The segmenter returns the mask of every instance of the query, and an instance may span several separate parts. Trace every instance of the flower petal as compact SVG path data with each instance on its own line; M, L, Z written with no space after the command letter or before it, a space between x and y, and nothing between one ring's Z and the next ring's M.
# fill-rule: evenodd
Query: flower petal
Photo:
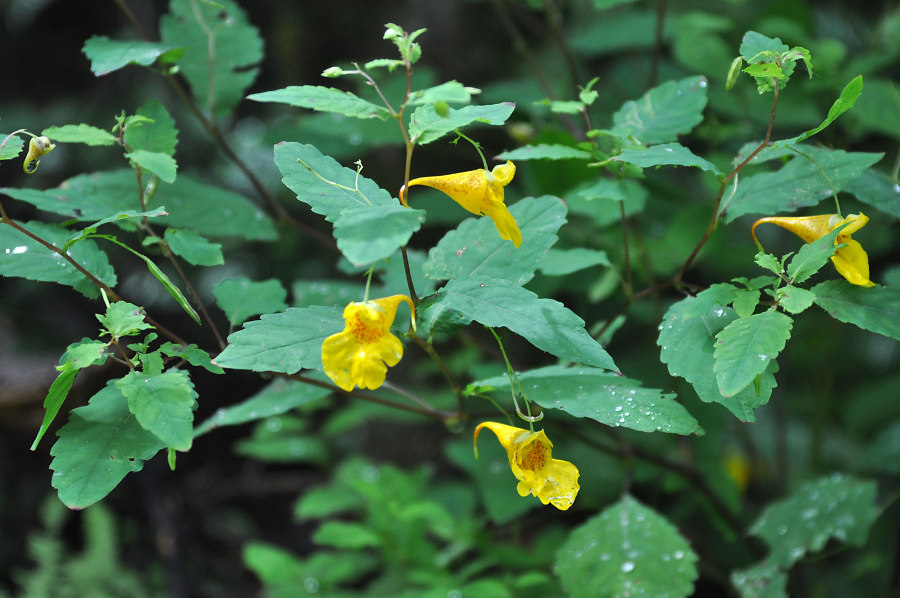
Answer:
M353 390L355 384L351 372L353 365L354 356L359 346L352 335L346 331L342 331L325 339L322 346L322 361L325 374L340 388L348 392Z
M846 280L855 285L871 287L876 285L869 278L869 271L868 258L860 243L848 237L840 241L848 246L837 250L834 256L831 258L837 270Z
M806 243L810 243L823 236L832 230L835 226L831 226L833 215L826 214L806 217L768 217L757 220L752 226L751 231L754 241L756 241L755 228L762 223L771 223L788 230L803 239Z
M427 186L444 192L465 209L473 214L482 215L481 206L488 190L489 184L486 171L481 169L452 174L417 178L410 181L408 187L419 185Z
M489 205L484 213L493 221L498 232L501 238L512 242L516 248L520 247L522 240L522 235L517 223L505 204L498 202Z

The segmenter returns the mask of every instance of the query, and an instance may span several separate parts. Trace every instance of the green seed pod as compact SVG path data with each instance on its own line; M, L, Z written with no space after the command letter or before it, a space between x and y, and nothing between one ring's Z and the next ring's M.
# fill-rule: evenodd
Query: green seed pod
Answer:
M726 90L729 91L733 88L741 72L741 69L743 65L743 58L739 56L732 61L729 69L726 81Z
M439 101L434 104L435 113L442 117L447 117L449 114L449 108L448 104L444 101Z

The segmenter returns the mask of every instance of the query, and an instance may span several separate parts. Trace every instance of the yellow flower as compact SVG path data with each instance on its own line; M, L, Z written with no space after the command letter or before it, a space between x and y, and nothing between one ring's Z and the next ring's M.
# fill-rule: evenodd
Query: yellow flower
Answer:
M498 165L489 172L485 169L481 169L446 175L416 178L409 182L408 187L419 185L427 186L442 191L468 211L477 215L486 215L493 221L502 239L510 240L517 249L522 243L521 232L514 218L504 203L504 187L511 182L515 174L515 165L511 160L504 165Z
M400 302L405 301L410 305L413 322L415 317L413 304L409 297L401 294L363 302L353 302L347 305L343 313L346 329L325 339L322 346L322 361L325 373L339 387L349 392L357 385L361 388L376 389L384 383L388 366L396 366L403 354L403 344L390 330Z
M483 422L477 426L474 432L474 440L477 459L477 440L481 429L485 427L491 430L507 452L512 472L519 481L517 489L520 496L535 495L545 505L549 503L561 510L567 510L572 504L580 488L578 482L579 472L576 466L569 462L552 458L552 444L543 430L533 433L527 430L493 422Z
M772 223L786 229L800 237L807 243L811 243L844 224L849 223L838 235L835 240L835 245L846 244L847 246L837 250L831 259L838 272L852 284L869 287L875 284L869 280L869 271L868 258L860 243L852 239L850 235L866 225L869 218L862 213L850 215L842 219L836 214L829 214L806 217L767 217L756 221L751 228L751 233L756 243L755 228L762 223Z
M28 152L23 165L23 169L26 174L31 174L35 172L40 162L40 158L45 154L53 150L55 146L48 137L42 136L40 137L33 137L30 139Z

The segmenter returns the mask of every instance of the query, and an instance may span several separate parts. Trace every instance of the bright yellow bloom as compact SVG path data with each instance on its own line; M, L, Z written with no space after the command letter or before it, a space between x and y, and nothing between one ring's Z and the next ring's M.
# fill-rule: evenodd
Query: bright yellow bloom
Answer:
M522 243L521 232L514 218L504 203L504 187L511 182L515 174L515 165L511 160L504 165L498 165L489 172L485 169L481 169L446 175L416 178L409 182L408 187L419 185L427 186L442 191L468 211L477 215L486 215L493 221L502 239L510 240L517 249Z
M390 332L400 302L405 301L410 305L413 322L415 317L413 304L409 297L401 294L363 302L353 302L347 305L343 313L346 329L325 339L322 345L322 361L325 373L339 387L349 392L357 385L361 388L376 389L384 383L388 366L396 366L403 354L403 346L400 340Z
M30 139L28 152L23 165L23 169L26 174L31 174L35 172L40 162L40 158L45 154L53 150L55 146L48 137L42 136L40 137L33 137Z
M766 217L755 222L750 231L756 243L755 228L762 223L772 223L786 229L800 237L807 243L811 243L844 224L849 223L838 235L835 240L835 245L846 244L847 246L837 250L831 259L839 273L852 284L869 287L875 284L869 280L869 271L868 258L860 243L852 239L850 235L866 225L869 218L862 213L850 215L842 219L836 214L829 214L806 217Z
M569 462L552 458L552 444L543 430L534 433L527 430L493 422L483 422L477 426L474 432L474 440L477 459L477 441L480 430L486 427L494 433L508 454L511 470L519 481L517 489L520 496L535 495L545 505L549 503L561 510L567 510L572 504L580 488L578 482L579 472L576 466Z

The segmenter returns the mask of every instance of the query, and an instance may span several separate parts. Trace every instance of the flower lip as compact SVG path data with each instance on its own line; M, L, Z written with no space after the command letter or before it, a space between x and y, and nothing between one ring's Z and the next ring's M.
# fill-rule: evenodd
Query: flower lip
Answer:
M551 504L561 510L566 510L572 505L580 488L578 482L579 472L576 466L569 462L552 458L552 444L544 430L534 432L495 422L483 422L476 427L473 440L477 456L477 440L482 427L491 430L507 453L512 472L519 481L517 491L520 496L534 495L544 504Z

